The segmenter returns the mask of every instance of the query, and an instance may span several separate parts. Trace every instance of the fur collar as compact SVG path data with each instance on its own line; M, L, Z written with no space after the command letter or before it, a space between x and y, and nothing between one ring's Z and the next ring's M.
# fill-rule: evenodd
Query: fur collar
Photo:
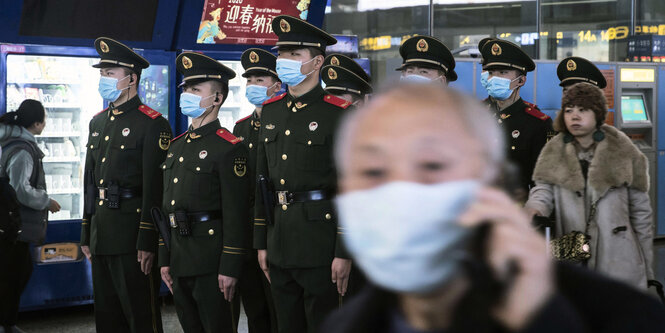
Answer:
M602 125L601 129L605 134L605 139L597 144L588 173L588 184L595 192L602 194L612 187L628 186L646 192L649 188L648 162L646 157L632 142L624 133L611 126ZM586 187L574 145L564 143L564 134L560 133L548 142L543 148L538 158L534 171L533 180L537 182L543 182L561 186L572 191L583 191Z

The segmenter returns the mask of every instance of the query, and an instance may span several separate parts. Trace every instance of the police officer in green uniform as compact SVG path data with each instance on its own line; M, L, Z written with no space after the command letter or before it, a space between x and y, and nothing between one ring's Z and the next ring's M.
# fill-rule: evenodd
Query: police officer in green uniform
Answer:
M218 117L219 110L228 95L228 81L237 75L232 70L217 61L202 54L186 51L176 58L176 69L184 76L183 91L180 97L181 112L193 121L187 131L173 140L165 160L162 164L164 191L162 210L170 225L170 234L160 230L164 236L160 242L160 252L159 263L163 280L172 291L178 317L185 332L235 332L236 327L231 308L231 304L242 269L243 260L247 253L245 226L248 222L248 203L250 180L247 170L248 151L238 138L221 126Z
M560 85L565 93L566 88L576 83L583 82L589 83L595 85L601 89L605 88L607 84L606 80L601 71L592 63L585 58L577 57L569 57L562 60L557 67L557 75L560 81Z
M534 166L541 150L549 138L553 137L552 121L549 116L545 115L534 105L520 99L519 89L526 83L526 73L535 70L535 65L531 58L515 44L508 41L488 38L481 41L479 47L482 57L483 79L481 76L481 83L485 88L490 96L485 101L506 133L508 159L518 168L515 181L517 189L513 194L516 200L526 200L531 183L531 178Z
M327 314L338 306L341 298L346 292L351 263L341 244L342 229L338 227L332 199L336 191L336 174L333 161L334 134L344 111L351 103L335 96L326 94L320 84L319 72L324 60L325 47L336 43L336 39L313 25L294 17L281 15L273 19L272 28L279 38L276 71L281 81L288 85L288 91L266 102L263 107L257 154L257 173L259 180L255 205L254 247L258 250L259 263L270 281L277 314L279 332L315 332ZM274 194L267 194L265 188L273 188ZM268 181L262 182L262 176Z
M321 72L321 78L325 85L325 91L352 103L352 107L358 107L362 105L366 98L366 96L372 92L370 77L359 64L352 59L342 54L331 54L326 57Z
M236 122L233 132L249 148L248 174L251 181L250 200L250 218L246 224L248 239L247 244L251 245L253 237L253 213L255 182L256 155L263 103L274 96L281 88L281 82L278 78L275 69L276 56L266 50L255 48L250 48L241 55L241 63L245 71L242 75L246 80L246 96L249 102L255 106L254 113ZM258 264L256 250L251 250L247 258L238 284L239 296L234 301L236 319L239 314L239 302L241 298L247 317L249 333L266 332L276 332L277 326L274 307L269 284Z
M112 39L101 37L95 41L95 47L101 58L100 62L92 67L100 68L99 93L109 103L109 107L94 116L90 123L85 168L85 213L82 221L81 248L87 258L91 260L95 308L96 327L98 332L163 332L158 301L159 275L153 263L158 244L158 234L150 214L150 208L160 204L162 192L162 175L159 165L164 161L171 137L171 129L167 120L158 112L143 104L137 95L137 88L142 70L150 64L130 48Z
M439 40L430 36L414 36L403 42L399 50L400 54L403 59L403 64L395 70L401 71L401 79L413 82L423 82L438 81L447 84L450 82L456 81L458 76L454 70L456 64L453 55L445 45Z

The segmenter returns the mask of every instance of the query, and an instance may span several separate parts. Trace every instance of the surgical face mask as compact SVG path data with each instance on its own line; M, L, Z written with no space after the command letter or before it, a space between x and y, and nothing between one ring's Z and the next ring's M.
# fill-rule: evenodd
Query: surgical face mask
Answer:
M487 71L483 71L481 74L480 82L482 87L487 90L488 84L489 72Z
M505 78L495 76L488 79L486 89L489 95L494 98L498 100L505 100L511 96L514 90L509 88L512 82L519 79L521 77L518 77L512 80Z
M129 75L119 80L111 77L101 76L98 87L98 91L101 97L106 101L113 102L117 100L121 94L122 90L129 89L129 86L125 88L121 89L117 89L118 82L127 79Z
M314 72L314 70L306 74L301 74L301 67L306 64L314 60L316 58L313 58L306 62L302 62L294 60L286 59L277 59L276 64L276 71L280 80L284 83L290 86L296 86L304 81L308 75Z
M400 81L409 83L420 84L427 84L435 82L440 79L442 79L442 76L432 79L429 78L421 75L415 74L408 74L400 77Z
M257 85L247 85L245 92L246 97L250 103L258 107L262 105L262 104L271 97L267 95L267 91L275 85L276 83L269 87Z
M217 95L211 95L207 97L203 98L197 95L189 93L182 93L180 96L180 107L182 114L188 117L193 118L198 118L204 113L206 109L212 106L212 104L207 107L199 107L202 100L210 98Z
M355 260L371 281L377 285L393 291L407 293L427 293L443 286L453 278L459 270L461 260L466 258L465 244L472 230L457 225L456 219L465 211L472 201L481 183L476 180L464 180L430 185L408 182L392 182L372 189L350 192L337 197L336 202L340 223L345 229L345 242Z

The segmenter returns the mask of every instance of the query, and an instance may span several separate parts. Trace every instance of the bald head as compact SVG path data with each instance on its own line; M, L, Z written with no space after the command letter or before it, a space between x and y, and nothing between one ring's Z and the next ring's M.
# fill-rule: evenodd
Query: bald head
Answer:
M336 146L336 160L340 176L340 187L342 191L369 188L393 181L408 181L422 183L433 183L472 178L476 179L495 176L503 159L503 144L500 130L485 108L476 101L449 88L442 89L440 85L401 84L379 95L364 107L350 114L343 122L340 128Z

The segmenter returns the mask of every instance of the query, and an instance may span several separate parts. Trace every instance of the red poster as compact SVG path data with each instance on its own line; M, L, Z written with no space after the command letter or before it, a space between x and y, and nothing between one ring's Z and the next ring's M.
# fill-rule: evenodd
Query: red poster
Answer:
M306 19L311 0L206 0L205 2L197 37L197 44L231 44L274 45L277 41L277 36L272 32L271 22L274 17L280 15L289 15Z

